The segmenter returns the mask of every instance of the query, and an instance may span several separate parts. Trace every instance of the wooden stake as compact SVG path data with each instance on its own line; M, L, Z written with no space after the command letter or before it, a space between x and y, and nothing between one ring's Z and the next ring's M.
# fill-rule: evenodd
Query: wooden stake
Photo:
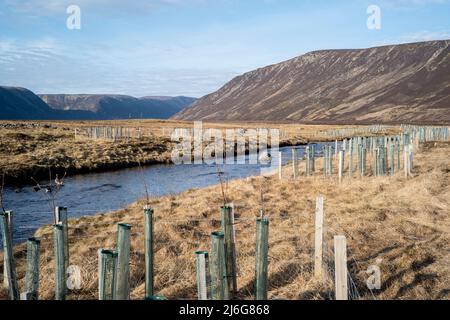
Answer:
M315 145L311 145L310 152L311 157L310 172L313 176L315 172L315 154L316 150Z
M335 151L334 149L335 153L335 158L337 158L338 154L338 140L335 140Z
M353 148L352 139L350 139L349 142L349 176L351 179L353 172Z
M344 167L344 151L340 150L342 151L339 151L339 166L338 170L339 183L343 183L342 182Z
M404 149L404 170L405 178L408 178L409 168L409 163L408 150L408 146L405 146Z
M346 240L345 236L335 236L334 239L335 261L335 292L336 300L348 300L347 265Z
M323 268L322 264L323 254L323 231L324 209L324 200L322 196L318 196L316 199L315 222L315 247L314 270L314 274L317 279L322 280L323 276Z
M328 155L329 155L328 160L329 161L328 166L329 164L328 172L329 176L332 176L333 174L333 163L332 148L333 147L329 146L329 150Z
M394 143L391 144L390 157L390 172L391 176L393 176L395 172L395 147Z
M198 300L208 300L209 293L208 291L209 283L206 270L208 270L209 266L209 257L207 251L198 251L194 254L196 254L196 260L197 280Z
M305 150L306 164L306 174L304 175L309 176L310 176L310 157L311 159L310 152L310 148L308 145Z
M279 179L282 180L282 154L281 150L278 154L279 164Z
M366 168L366 163L367 163L366 159L367 155L367 151L365 147L362 147L361 152L362 152L361 161L362 161L361 166L361 176L363 177L365 176Z
M293 171L293 175L294 179L297 179L298 173L297 156L297 154L296 149L292 149L292 159Z

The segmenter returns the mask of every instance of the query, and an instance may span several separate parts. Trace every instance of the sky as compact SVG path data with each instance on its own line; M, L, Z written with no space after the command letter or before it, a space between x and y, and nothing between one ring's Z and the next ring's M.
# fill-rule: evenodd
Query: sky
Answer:
M126 94L138 97L152 95L181 95L199 97L215 91L236 76L252 70L289 59L311 51L324 49L361 48L383 45L433 40L450 39L450 0L231 0L0 0L0 85L25 87L37 93L68 93ZM368 28L367 22L374 12L367 9L375 4L380 10L379 29ZM69 5L76 5L80 10L80 28L74 28L74 11L67 12Z

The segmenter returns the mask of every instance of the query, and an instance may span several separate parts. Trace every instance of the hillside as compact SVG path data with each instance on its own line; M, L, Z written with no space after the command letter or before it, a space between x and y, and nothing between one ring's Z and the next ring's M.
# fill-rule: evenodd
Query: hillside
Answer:
M372 123L385 122L450 123L450 40L445 40L353 50L327 50L312 52L284 62L249 72L232 80L217 91L198 100L190 107L176 114L173 118L178 120L281 121L294 121L308 123Z
M65 110L78 111L80 110L93 112L98 120L137 118L145 118L164 119L168 118L194 102L195 98L183 97L150 97L136 98L124 95L98 95L82 94L78 95L62 94L41 94L40 97L52 108L58 110Z
M35 120L44 119L52 119L57 117L58 113L50 108L48 105L32 92L24 88L14 87L6 87L0 86L0 119L16 120L31 119Z

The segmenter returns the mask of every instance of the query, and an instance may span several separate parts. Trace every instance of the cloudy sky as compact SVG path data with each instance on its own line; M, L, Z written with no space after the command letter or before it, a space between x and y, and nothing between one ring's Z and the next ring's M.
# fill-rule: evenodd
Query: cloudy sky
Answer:
M155 95L183 95L199 97L216 90L234 77L244 72L288 59L313 50L347 48L361 48L379 45L439 39L450 39L450 0L227 0L0 0L0 85L27 87L37 93L118 93L136 96ZM69 15L66 11L69 5L78 5L81 10L81 30L69 30L66 25ZM381 10L381 30L367 29L367 7L377 5Z

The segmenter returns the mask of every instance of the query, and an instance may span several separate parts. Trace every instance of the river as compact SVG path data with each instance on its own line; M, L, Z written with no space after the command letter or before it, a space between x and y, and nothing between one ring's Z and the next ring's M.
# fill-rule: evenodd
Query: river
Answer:
M78 175L65 178L64 185L58 193L56 199L56 205L67 207L69 218L91 215L113 211L126 207L137 200L145 197L144 180L148 187L151 196L160 196L180 193L189 189L205 187L219 183L216 165L153 165L141 168L133 168L107 172ZM52 223L53 215L46 193L33 191L32 187L28 186L18 190L6 187L4 194L4 203L7 210L13 211L13 243L25 242L39 227ZM262 165L236 164L232 165L221 165L220 169L224 172L228 180L236 179L259 175ZM299 158L304 155L305 146L281 148L284 163L291 160L292 148L298 149ZM321 155L322 143L318 143L316 149L317 155ZM49 183L43 180L42 184Z

